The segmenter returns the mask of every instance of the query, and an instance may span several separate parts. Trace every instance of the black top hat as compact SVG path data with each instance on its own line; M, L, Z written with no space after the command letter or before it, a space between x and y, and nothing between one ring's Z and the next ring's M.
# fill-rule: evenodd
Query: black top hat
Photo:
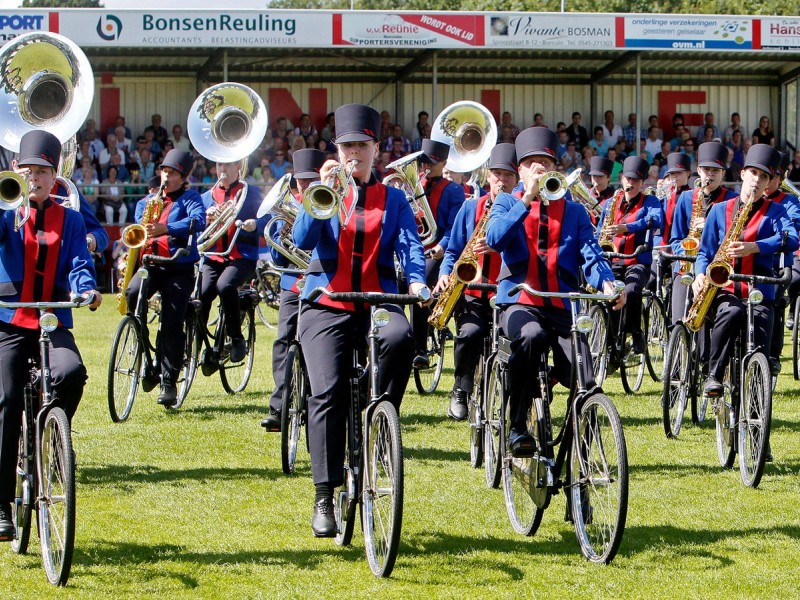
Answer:
M615 161L601 156L593 156L590 160L590 168L589 175L600 176L610 176L613 171Z
M781 163L781 159L780 152L768 144L753 144L747 153L743 168L753 167L761 170L773 176L779 168Z
M517 170L518 166L516 156L516 149L514 144L510 143L499 143L492 149L488 163L488 169L503 169L517 174Z
M161 165L162 168L167 167L171 168L177 171L185 178L191 173L192 167L194 162L192 156L189 152L177 149L172 149L167 154Z
M320 179L320 170L326 159L326 153L317 149L301 149L294 152L292 156L294 171L294 177L301 179L311 179L316 180Z
M154 175L148 179L146 184L149 189L156 189L160 188L161 184L161 175Z
M728 148L719 142L705 142L700 145L697 152L698 166L721 169L725 169L728 155Z
M691 160L689 156L680 152L672 152L667 157L667 167L666 174L684 171L691 171Z
M420 163L429 164L437 164L446 160L449 156L450 146L445 143L429 139L422 139L421 148L422 153L418 159Z
M519 162L528 157L533 156L542 156L547 157L555 162L557 159L556 149L558 145L557 135L551 130L545 127L531 127L520 132L515 141L517 157Z
M59 163L61 151L61 144L58 138L54 135L46 131L40 130L33 130L24 134L21 139L20 144L18 165L23 166L36 165L57 168Z
M649 164L646 159L636 156L629 156L623 163L622 175L629 178L644 180L647 176L649 169Z
M780 152L781 157L780 166L780 173L779 173L781 177L785 177L786 172L788 169L791 162L791 156L789 152Z
M347 104L336 109L335 114L336 131L337 135L335 143L366 141L378 141L381 120L380 114L371 107L361 104Z

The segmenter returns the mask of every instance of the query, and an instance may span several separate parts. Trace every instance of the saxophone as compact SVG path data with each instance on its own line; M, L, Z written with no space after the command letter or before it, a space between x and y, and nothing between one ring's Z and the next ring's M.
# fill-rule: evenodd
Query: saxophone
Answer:
M452 316L455 306L463 294L465 286L478 280L482 276L478 258L474 248L478 240L486 236L486 230L491 210L492 197L487 200L484 211L471 236L454 265L448 285L440 294L428 320L436 329L444 329Z
M615 217L621 200L625 192L621 189L616 191L612 198L609 200L610 204L605 217L599 229L600 233L597 240L600 247L603 252L615 252L619 251L613 241L614 235L610 232L610 227L614 225Z
M700 246L700 239L702 234L703 212L703 208L704 202L701 194L694 193L692 201L692 212L689 231L686 238L681 241L681 246L686 256L695 256ZM692 264L688 261L681 261L679 270L683 273L689 273L692 269Z
M746 224L755 200L754 195L751 191L747 199L743 200L732 221L731 225L717 251L713 260L707 267L704 285L700 292L696 295L684 321L688 329L693 332L697 332L701 327L718 289L727 286L729 282L729 277L733 270L733 266L727 255L729 247L732 242L738 241Z
M124 317L127 313L127 303L125 297L125 292L131 280L137 265L141 249L146 243L148 238L145 225L156 223L159 219L164 206L166 180L163 180L160 189L154 194L148 195L140 223L127 226L121 231L121 242L130 249L122 258L126 262L120 270L121 278L118 283L119 292L117 296L117 310Z

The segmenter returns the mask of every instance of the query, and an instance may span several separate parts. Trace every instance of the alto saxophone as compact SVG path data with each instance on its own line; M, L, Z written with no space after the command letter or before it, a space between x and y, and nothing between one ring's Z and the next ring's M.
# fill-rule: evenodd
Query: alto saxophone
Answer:
M145 206L140 223L127 226L121 231L121 242L129 248L126 254L124 267L119 271L122 276L118 283L119 292L117 296L117 310L123 317L127 312L127 304L125 296L125 292L131 280L137 265L141 249L146 243L148 238L145 225L158 222L164 205L166 181L164 180L158 192L147 197Z
M695 256L699 248L702 231L704 203L703 195L695 192L692 199L692 213L689 231L686 237L682 240L680 245L686 256ZM688 261L681 261L679 270L683 273L689 273L692 269L692 264Z
M751 192L746 200L744 198L733 219L731 225L717 251L713 260L707 267L704 285L700 292L696 295L684 321L690 331L695 332L700 329L718 289L728 285L730 275L734 269L727 255L731 243L738 241L747 222L750 212L755 201L755 195Z
M490 197L487 201L484 211L471 236L454 265L448 285L440 294L428 320L436 329L444 329L452 316L455 306L462 295L467 284L477 281L482 276L478 258L474 248L478 240L486 236L486 230L491 210L492 198Z
M598 243L602 251L607 252L615 252L619 251L613 241L614 234L609 230L614 224L616 213L619 207L619 204L625 192L621 189L616 191L612 198L609 201L610 203L604 219L599 230Z

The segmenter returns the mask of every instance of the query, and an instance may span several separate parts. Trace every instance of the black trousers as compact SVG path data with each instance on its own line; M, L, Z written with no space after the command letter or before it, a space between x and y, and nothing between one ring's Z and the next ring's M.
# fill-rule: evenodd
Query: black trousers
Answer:
M285 385L286 358L289 345L297 336L297 326L299 307L299 295L293 291L281 290L280 294L277 335L273 344L272 357L272 372L275 386L269 402L270 408L274 411L279 411L282 406L282 397Z
M650 276L650 265L642 264L636 264L628 266L621 264L614 264L612 268L615 278L624 282L627 297L625 307L625 333L641 333L642 308L642 292ZM611 311L611 322L616 332L619 326L620 311Z
M747 314L747 309L743 301L730 292L719 290L716 295L709 310L709 318L713 319L713 325L711 333L711 344L709 356L709 373L719 381L723 379L725 370L733 350L735 341L746 324ZM756 346L760 346L763 352L768 353L771 343L773 314L773 301L766 301L753 307L754 313L754 338Z
M569 311L551 307L536 307L527 305L515 304L507 307L502 314L501 322L504 333L511 341L512 352L508 368L509 404L512 426L516 431L527 431L527 418L533 397L540 392L537 376L539 372L541 356L546 349L551 349L554 376L564 387L570 387L573 364L573 353L571 337L571 316ZM580 339L584 359L580 366L588 388L595 386L590 350L585 336L581 334Z
M428 325L427 321L431 313L431 307L422 307L416 304L411 307L412 326L416 347L416 355L426 355L427 345L427 337ZM432 289L437 282L439 274L439 269L442 261L430 258L426 258L426 284Z
M0 503L13 501L15 494L18 447L24 403L24 388L29 379L28 358L39 356L39 331L26 329L0 322L0 403ZM59 328L50 334L51 343L50 356L51 377L56 405L64 409L70 420L77 410L87 378L87 372L71 332L63 328Z
M691 292L691 286L687 286L682 283L679 274L673 275L671 301L671 310L672 314L671 323L674 325L683 319L685 312L691 304L692 295Z
M185 342L185 323L186 311L193 287L194 281L193 265L186 265L186 267L165 269L165 267L155 266L148 267L149 279L147 289L149 298L157 291L161 293L161 308L160 339L161 369L162 384L175 385L182 364ZM131 280L126 292L126 300L130 311L134 312L142 282L138 272Z
M490 335L493 312L488 300L469 295L464 295L456 308L454 316L457 328L457 332L454 342L454 370L455 380L454 387L471 393L473 385L474 372L482 353L485 339Z
M256 265L256 261L241 258L230 261L219 261L205 260L201 272L201 284L200 299L202 303L202 322L207 324L213 300L219 295L225 317L226 333L230 338L242 338L241 325L241 317L239 303L239 288L253 277Z
M311 391L308 401L308 428L313 480L314 484L328 483L334 487L342 484L346 436L346 426L350 395L349 381L352 373L353 350L364 347L369 323L369 311L362 309L356 312L345 311L310 303L303 303L299 323L300 340L308 369ZM379 391L388 393L389 399L399 410L411 370L414 348L414 343L409 324L402 309L393 305L384 305L392 314L389 324L379 330Z
M795 255L792 264L792 277L788 289L788 293L790 300L790 309L794 311L794 305L798 296L800 295L800 256Z

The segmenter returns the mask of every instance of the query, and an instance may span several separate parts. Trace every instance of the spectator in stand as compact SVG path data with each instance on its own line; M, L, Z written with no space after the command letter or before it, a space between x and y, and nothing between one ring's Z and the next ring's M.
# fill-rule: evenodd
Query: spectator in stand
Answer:
M507 111L502 114L501 121L501 127L510 127L511 131L511 142L513 142L520 133L519 129L513 122L512 116L510 112Z
M602 126L597 126L594 130L594 135L593 139L589 141L588 145L595 151L596 155L604 157L608 155L609 143L605 136L605 128Z
M312 148L314 147L319 136L319 133L313 125L309 114L304 113L300 117L299 125L294 130L294 134L303 138L305 143L303 147L308 147Z
M498 143L514 143L514 135L512 127L509 125L502 125L498 133Z
M294 139L291 147L287 154L289 158L289 162L293 160L292 157L294 153L299 150L307 149L307 140L301 135L297 135Z
M108 176L103 182L101 202L105 216L106 223L110 224L114 223L114 213L118 212L118 224L124 224L127 220L128 209L124 202L125 189L122 181L117 178L118 170L113 164L108 169Z
M151 125L147 128L151 128L153 132L153 139L159 144L159 152L168 138L168 132L162 125L162 116L157 113L151 114ZM158 153L151 148L154 156ZM146 135L147 129L146 127L144 134Z
M139 167L137 169L140 173L140 180L145 182L155 175L155 162L153 161L151 152L144 146L137 154L137 159L135 164Z
M156 162L160 162L162 155L162 147L160 142L156 137L156 131L151 127L149 127L144 130L145 146L150 151L152 159ZM145 178L142 180L146 181L150 178Z
M741 151L743 146L744 138L744 134L741 129L733 130L731 137L726 145L736 153Z
M422 144L424 139L430 139L432 125L428 122L425 122L422 127L422 131L419 137L412 142L411 150L414 152L421 150Z
M581 152L589 140L587 129L581 125L581 113L576 111L572 115L572 122L567 129L569 140L575 142L577 151Z
M558 139L558 145L556 149L556 154L559 161L566 154L567 150L567 145L569 142L567 133L565 129L557 133Z
M560 161L568 173L571 173L583 163L580 155L577 151L575 141L567 141L565 153L561 156Z
M768 116L762 116L759 121L759 127L754 130L752 136L752 144L767 144L774 147L775 145L775 137L771 125L770 120Z
M412 133L412 147L414 142L425 137L424 135L426 126L428 127L428 134L427 136L429 139L430 135L429 114L425 111L420 111L418 114L418 120Z
M133 151L131 138L125 136L125 128L119 125L116 129L114 133L117 140L117 146L125 155L126 162L129 159L132 151Z
M726 182L736 182L740 181L742 166L741 164L734 161L734 152L729 146L727 149L727 155L725 168L726 170L723 181Z
M669 141L662 141L660 149L658 153L654 155L654 162L659 166L663 166L667 161L667 157L671 152L671 146Z
M172 129L172 134L169 139L172 143L174 148L180 150L187 152L191 151L190 139L183 135L183 130L181 124L175 124Z
M105 148L104 142L100 139L99 134L96 130L92 130L87 132L86 139L89 140L90 144L91 151L95 159L99 161L99 157L102 152Z
M653 162L652 158L661 152L663 141L663 135L660 129L656 126L649 126L647 134L647 139L645 142L645 148L651 155L651 160L648 161L652 164Z
M703 143L714 142L714 141L721 142L720 138L714 135L714 127L706 125L699 131L697 141L697 146Z
M404 155L411 152L411 142L403 134L403 130L401 125L395 124L392 129L392 135L388 137L383 146L383 150L388 150L394 153L396 152L395 147L395 142L399 140L401 143L401 150Z
M672 120L673 131L676 132L679 124L685 128L685 124L684 117L682 113L674 113Z
M331 112L326 115L326 124L320 133L320 139L326 142L326 147L328 142L331 142L335 137L335 113Z
M95 133L95 137L97 137L97 132L96 121L93 119L87 119L83 128L79 131L77 135L77 139L78 143L79 143L87 139L90 131L92 131Z
M742 146L740 150L734 153L733 161L739 164L744 165L748 151L752 145L752 141L751 138L743 138Z
M272 140L279 139L284 141L288 148L288 135L292 132L291 127L286 117L279 117L276 121L275 127L272 131ZM274 141L273 143L273 149L274 147Z
M376 160L375 168L380 176L380 179L383 180L387 176L396 172L394 169L387 168L392 161L390 151L382 150Z
M555 130L557 134L562 131L566 131L566 125L563 121L559 121L556 126Z
M118 154L123 164L126 158L124 152L117 147L117 136L113 133L108 135L107 140L107 147L101 151L98 160L101 169L104 173L110 163L112 155Z
M690 157L690 160L692 164L696 163L695 144L692 139L689 139L684 142L682 149L683 153Z
M126 118L120 115L116 117L114 125L107 130L106 135L115 134L117 127L122 126L124 129L124 137L130 139L132 138L131 130L126 126Z
M286 151L281 150L274 153L274 158L270 164L270 170L273 180L277 181L279 179L288 172L291 172L291 164L286 160Z
M655 165L650 165L647 176L643 183L643 188L651 187L657 187L659 179L659 167Z
M647 140L640 140L640 147L638 155L643 158L648 162L648 165L654 165L654 156L647 148ZM616 146L613 150L617 150Z
M380 113L381 118L380 125L380 135L379 140L381 143L385 142L388 137L392 134L393 123L391 122L390 113L385 110Z
M99 181L97 177L97 173L90 159L83 159L80 164L80 168L73 177L73 181L82 193L93 210L95 215L97 215L98 205Z
M170 150L174 149L174 145L172 141L169 139L167 139L162 149L162 160ZM160 162L156 164L160 165Z
M617 142L624 139L622 128L614 122L614 112L608 109L604 114L604 122L601 126L603 130L604 137L609 145L616 145Z
M79 164L84 157L85 157L92 161L96 160L97 157L94 153L92 149L91 142L87 139L85 139L81 142L80 142L78 151L76 155L76 159Z
M128 170L119 153L118 153L111 156L109 164L101 173L101 177L104 179L108 178L108 169L112 166L116 167L117 171L117 178L121 181L127 181L130 176L129 170Z
M266 193L273 182L271 178L270 159L267 155L263 155L259 160L259 166L253 170L253 176L257 185L261 187L262 194Z
M723 143L729 145L732 140L734 132L739 132L742 137L744 136L744 132L741 128L741 120L740 116L738 112L731 113L731 124L727 127L723 133Z
M618 184L620 181L619 177L621 172L623 168L623 158L619 156L615 147L608 150L607 158L613 162L613 167L611 171L610 179L610 183L614 184Z
M697 138L697 145L711 141L715 138L722 139L722 134L718 126L715 125L715 118L713 112L707 112L704 116L704 124L698 129ZM706 139L708 135L707 130L710 127L712 131L710 138Z
M685 126L682 124L678 124L674 130L674 137L670 141L671 147L671 151L678 151L683 144L684 139L683 139L686 132Z
M533 126L536 127L547 127L545 123L544 124L543 116L541 113L537 113L534 115L534 119Z
M622 128L623 136L625 143L625 152L632 152L636 146L637 140L640 136L637 126L637 117L636 113L629 113L628 118L628 124Z
M580 160L573 164L573 168L581 168L584 174L588 173L590 166L592 157L597 155L595 149L591 146L587 144L582 151Z
M800 149L794 151L793 158L792 162L789 165L787 173L787 179L793 182L800 182Z
M408 154L404 148L403 140L399 138L394 138L392 142L392 146L390 152L390 157L391 161L397 160Z

